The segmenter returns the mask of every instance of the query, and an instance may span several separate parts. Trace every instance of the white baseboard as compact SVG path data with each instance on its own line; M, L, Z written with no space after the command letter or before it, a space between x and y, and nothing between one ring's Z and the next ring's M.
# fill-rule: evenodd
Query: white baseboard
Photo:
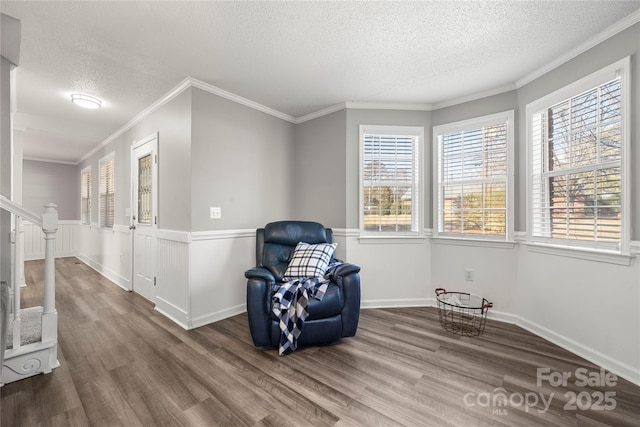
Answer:
M513 324L518 326L523 320L518 316L510 313L499 311L493 309L488 310L487 318L505 323Z
M241 304L230 308L221 310L202 316L197 317L192 319L189 329L191 329L206 325L212 323L246 312L246 304Z
M45 259L45 255L43 251L42 253L35 253L25 254L24 259L26 261L38 260L42 260ZM72 257L77 256L77 251L73 250L72 251L60 252L56 252L55 254L55 258L57 258Z
M420 298L416 299L391 299L369 300L361 300L361 308L367 309L370 308L393 308L416 307L428 307L435 306L435 298Z
M131 291L130 279L125 278L114 271L102 265L96 261L86 256L82 255L75 255L78 259L87 265L118 286L127 291Z
M619 361L573 340L548 329L535 323L522 318L518 316L513 316L519 320L514 323L520 327L565 349L637 385L640 386L640 369Z
M156 296L154 299L155 305L155 310L162 314L186 330L190 329L190 324L191 322L186 311L183 310L166 300L160 297Z

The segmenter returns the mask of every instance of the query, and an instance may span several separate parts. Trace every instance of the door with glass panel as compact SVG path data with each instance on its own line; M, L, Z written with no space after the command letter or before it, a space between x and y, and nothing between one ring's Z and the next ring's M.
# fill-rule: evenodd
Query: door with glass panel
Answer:
M156 235L158 218L157 217L157 182L157 159L158 136L155 134L133 144L131 157L132 173L131 179L132 185L131 223L132 237L132 290L154 302L155 292L155 280L157 267L156 256L157 239Z

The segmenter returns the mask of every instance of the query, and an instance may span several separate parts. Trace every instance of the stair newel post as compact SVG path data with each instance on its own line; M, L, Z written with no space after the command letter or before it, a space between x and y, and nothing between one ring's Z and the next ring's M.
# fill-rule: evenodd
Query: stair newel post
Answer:
M20 307L20 266L21 258L20 237L21 217L18 215L14 215L14 258L13 273L14 273L13 288L13 348L16 349L20 347L21 343L21 330Z
M45 235L45 257L44 280L44 297L42 323L42 342L57 341L57 312L55 306L55 244L56 234L58 227L58 217L57 206L52 203L44 206L43 219L43 231Z
M58 227L58 217L57 206L51 203L44 206L43 221L43 231L45 235L45 258L44 281L44 313L48 313L55 312L55 244L56 234Z

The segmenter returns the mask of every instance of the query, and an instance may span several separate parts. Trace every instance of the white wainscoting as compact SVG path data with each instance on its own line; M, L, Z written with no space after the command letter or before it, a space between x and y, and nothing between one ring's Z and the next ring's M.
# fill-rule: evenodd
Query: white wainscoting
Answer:
M99 228L96 222L90 225L79 225L77 229L78 242L77 257L86 264L119 286L128 291L132 290L130 281L131 275L131 236L128 226L120 225L114 225L113 229Z
M185 329L191 329L191 313L189 301L189 257L191 238L190 233L162 230L158 230L157 245L158 267L155 298L156 309Z
M243 272L255 265L255 230L230 230L192 233L169 230L158 230L158 269L155 301L157 310L185 329L196 328L246 311L246 280Z
M361 241L359 230L355 229L333 229L334 239L338 244L336 251L337 257L360 266L361 286L361 307L368 308L422 306L427 306L433 303L431 280L431 247L429 238L413 239L408 244L396 239L390 239L378 240L374 243Z
M192 233L192 239L190 255L190 292L192 315L192 327L199 327L246 311L246 279L244 274L246 270L255 266L255 229L237 230L216 231L201 233Z
M79 221L62 220L58 222L58 230L56 234L55 257L62 257L75 256L77 253L77 244ZM45 243L44 234L41 227L31 223L24 222L21 228L23 238L24 260L31 260L44 259L45 251Z

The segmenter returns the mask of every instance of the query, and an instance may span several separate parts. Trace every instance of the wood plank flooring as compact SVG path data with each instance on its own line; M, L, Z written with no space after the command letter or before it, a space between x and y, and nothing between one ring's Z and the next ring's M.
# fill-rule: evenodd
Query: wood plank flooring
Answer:
M435 308L362 309L358 335L327 346L307 348L281 358L276 351L255 349L249 336L246 313L187 332L153 310L151 303L133 293L125 292L73 257L56 260L57 306L59 317L59 368L50 373L6 385L1 390L1 426L428 426L640 426L640 388L620 378L612 387L579 387L574 380L578 368L597 374L600 368L516 326L488 320L484 336L465 339L441 330ZM24 306L41 305L42 261L27 262L27 284L23 297ZM550 367L550 373L571 372L567 386L552 387L547 380L537 386L537 368ZM605 392L615 393L602 401Z

